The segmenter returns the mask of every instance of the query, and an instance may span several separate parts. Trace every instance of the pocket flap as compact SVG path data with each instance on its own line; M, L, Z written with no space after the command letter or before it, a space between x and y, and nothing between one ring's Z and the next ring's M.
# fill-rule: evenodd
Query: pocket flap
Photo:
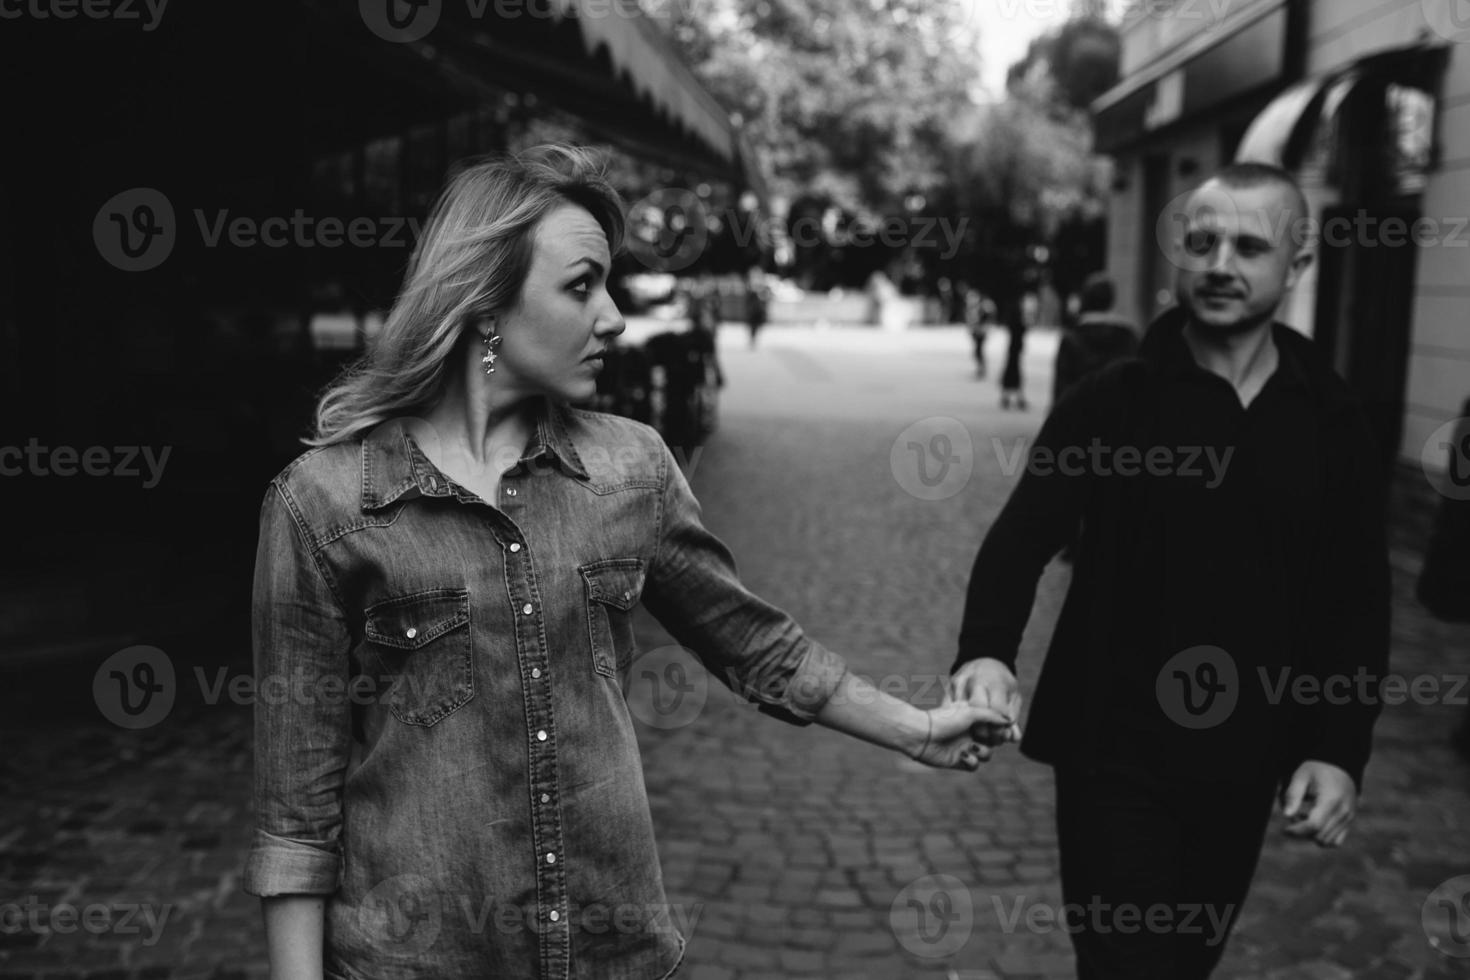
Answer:
M630 558L626 559L610 559L583 566L579 569L588 584L588 596L591 600L623 610L629 610L639 601L644 580L644 567L642 559Z
M469 624L468 590L462 589L433 589L380 601L365 609L366 637L376 643L401 649L415 650L453 630Z

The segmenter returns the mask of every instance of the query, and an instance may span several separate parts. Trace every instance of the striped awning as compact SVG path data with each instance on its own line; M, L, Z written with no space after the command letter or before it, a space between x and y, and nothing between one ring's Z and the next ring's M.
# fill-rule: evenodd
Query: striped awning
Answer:
M604 49L616 73L625 77L640 97L653 105L662 115L695 135L723 160L739 160L738 141L728 114L684 64L658 25L652 21L635 0L555 0L563 15L576 18L588 54L595 57Z

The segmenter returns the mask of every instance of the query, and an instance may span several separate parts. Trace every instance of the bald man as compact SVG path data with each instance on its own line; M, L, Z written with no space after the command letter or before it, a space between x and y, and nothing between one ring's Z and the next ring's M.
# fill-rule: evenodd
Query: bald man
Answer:
M1389 590L1381 492L1368 425L1353 395L1303 336L1275 320L1277 309L1311 262L1311 213L1293 177L1277 168L1250 164L1226 167L1191 196L1170 243L1178 305L1152 323L1136 355L1086 378L1062 398L1037 437L1026 470L980 548L971 577L953 679L957 696L1018 711L1015 659L1042 569L1083 522L1071 584L1039 679L1021 750L1055 768L1065 914L1082 980L1203 980L1214 970L1245 897L1278 800L1286 834L1330 848L1343 844L1354 816L1378 707L1376 679L1387 669Z

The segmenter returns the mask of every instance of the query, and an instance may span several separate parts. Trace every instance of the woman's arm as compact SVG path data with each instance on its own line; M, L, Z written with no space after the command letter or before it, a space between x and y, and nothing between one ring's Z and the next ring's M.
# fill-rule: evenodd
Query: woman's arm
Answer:
M814 721L866 741L900 751L929 765L973 769L989 755L983 745L970 746L969 736L991 726L1009 728L1013 720L1000 710L947 699L940 707L927 712L896 699L848 671L842 658L808 637L788 614L745 589L736 572L734 559L724 544L703 526L699 506L670 452L660 443L666 476L657 549L642 596L649 609L680 645L694 654L718 679L769 714L799 726Z
M976 726L989 725L1010 727L1014 720L1001 711L946 699L939 707L926 711L898 699L876 688L862 677L849 672L844 675L837 688L814 718L819 724L872 743L901 752L910 757L936 767L974 769L990 757L990 748L975 736Z
M254 837L241 884L247 893L261 897L273 979L322 976L325 901L339 887L342 790L351 747L348 652L351 643L344 614L295 516L300 508L288 503L288 488L273 484L263 501L253 596L253 637L255 678L258 690L284 693L256 698L254 709Z
M271 980L323 980L324 897L316 895L284 895L262 899Z

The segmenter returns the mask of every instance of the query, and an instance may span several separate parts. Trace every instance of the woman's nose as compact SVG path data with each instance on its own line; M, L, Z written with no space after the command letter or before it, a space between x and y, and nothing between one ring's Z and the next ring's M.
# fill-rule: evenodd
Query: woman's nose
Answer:
M604 308L600 313L595 331L599 336L615 337L620 335L626 330L626 321L611 296L604 293L606 302Z

